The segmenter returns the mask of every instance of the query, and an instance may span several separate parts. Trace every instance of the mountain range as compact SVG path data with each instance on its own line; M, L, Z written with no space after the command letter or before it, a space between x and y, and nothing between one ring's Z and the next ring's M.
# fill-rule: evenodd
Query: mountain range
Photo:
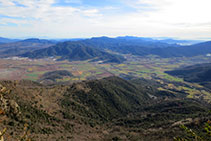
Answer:
M16 42L20 40L18 39L12 39L0 37L0 43L7 43Z
M45 48L49 47L55 44L56 43L48 40L45 40L33 38L30 39L22 40L9 43L0 44L0 55L1 59L3 57L7 57L16 56L24 53L30 51L32 51Z
M113 51L125 54L131 54L140 56L155 55L166 58L173 57L183 57L181 56L188 57L200 55L206 55L206 54L211 52L211 42L205 42L187 46L183 46L176 44L172 44L164 43L158 40L147 39L143 38L119 38L115 39L106 37L103 37L99 38L94 38L86 40L82 40L83 43L87 44L96 48L112 50Z
M63 45L58 44L55 46L44 50L40 50L40 52L45 51L43 52L49 52L49 53L48 55L46 54L42 57L47 56L55 55L57 54L50 54L51 53L53 48L63 47L68 44L77 44L85 46L90 48L91 46L92 50L95 50L104 51L108 50L124 54L131 54L139 56L155 55L163 58L178 57L189 57L201 55L206 55L207 53L211 53L211 42L209 41L187 46L183 46L176 44L170 44L166 43L156 40L145 38L126 37L112 38L104 37L100 37L98 38L94 38L76 41L72 41L64 43L62 43ZM31 56L27 53L28 55L24 54L23 56L31 58L32 56L35 58L39 57L35 55L37 51L33 53L30 54L35 54ZM70 58L66 56L62 58L73 59L74 61L74 57ZM36 54L40 56L40 53ZM57 50L58 49L55 49L54 52ZM93 56L96 57L96 55ZM79 54L78 57L80 56Z
M1 57L7 57L20 55L25 57L34 58L39 58L53 56L60 56L62 61L63 59L71 60L85 60L101 56L103 60L106 58L110 57L109 61L110 60L114 60L114 62L122 62L118 59L112 55L107 55L110 53L104 53L108 50L113 52L117 52L123 54L130 54L140 56L155 55L159 57L165 58L176 57L190 57L200 55L205 55L211 52L211 41L190 45L179 45L183 43L185 44L189 40L175 40L171 39L157 40L150 38L148 38L127 36L125 37L110 38L108 37L97 37L89 39L82 39L74 40L63 42L64 40L59 41L53 40L45 40L33 38L29 39L23 40L16 42L0 44L0 53ZM77 52L77 50L71 54L71 48L68 52L67 49L72 43L72 46L76 46L77 43L79 47ZM64 51L67 51L66 55Z
M112 62L116 63L120 63L126 60L121 56L112 54L106 52L89 46L79 42L66 42L62 43L58 43L57 45L47 48L26 53L21 55L22 57L26 57L35 59L49 57L55 57L60 56L60 58L56 60L60 60L79 61L92 59L92 61L102 61L105 63L112 63Z

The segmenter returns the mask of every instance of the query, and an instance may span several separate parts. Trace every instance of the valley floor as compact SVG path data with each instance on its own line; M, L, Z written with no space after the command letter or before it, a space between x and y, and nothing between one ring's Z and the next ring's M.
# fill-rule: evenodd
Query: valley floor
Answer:
M159 90L171 91L172 90L183 91L189 94L188 97L191 98L197 97L198 98L202 96L206 100L210 101L211 98L209 90L205 89L201 85L194 83L185 82L182 78L175 77L167 74L165 71L173 70L180 67L188 66L196 64L205 63L211 63L211 57L204 56L200 56L185 58L186 57L168 58L159 58L155 56L149 56L144 58L130 55L125 55L126 61L122 64L102 64L98 62L80 61L75 61L71 62L67 61L55 61L55 59L51 58L35 60L19 58L1 59L0 62L0 80L28 80L37 81L43 84L60 83L66 82L71 83L78 82L86 80L90 80L99 79L111 76L118 76L125 79L131 79L131 77L141 78L154 80L164 85ZM56 71L58 70L66 70L73 74L72 78L67 76L56 80L52 82L46 81L42 79L42 75L48 72Z

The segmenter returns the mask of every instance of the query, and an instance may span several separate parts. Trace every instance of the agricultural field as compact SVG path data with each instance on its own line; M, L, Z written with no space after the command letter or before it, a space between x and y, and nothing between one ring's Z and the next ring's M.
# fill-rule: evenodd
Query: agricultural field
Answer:
M57 82L66 82L71 83L86 80L99 79L113 75L128 78L126 77L130 76L138 78L153 79L164 86L159 90L166 91L175 91L173 90L182 91L187 93L189 98L199 98L202 96L209 101L211 98L210 91L197 84L190 83L186 82L181 78L176 77L166 74L165 71L170 70L184 66L192 65L202 63L207 63L211 62L211 58L209 57L200 56L189 58L159 58L155 56L150 56L145 58L129 55L125 55L127 60L122 64L118 64L112 63L108 64L104 64L88 61L75 61L71 62L67 61L55 61L52 59L39 59L35 60L25 59L18 60L20 59L0 59L0 80L20 80L25 79L34 81L38 81L44 73L59 70L67 70L74 75L71 77L65 77L61 79L57 79ZM178 85L174 85L175 82Z
M44 73L52 71L61 70L66 70L72 73L75 76L69 81L81 80L94 79L98 79L109 76L116 75L118 76L123 75L131 75L135 77L140 77L148 79L152 79L159 78L166 79L170 81L176 81L180 82L184 81L180 78L174 77L164 73L164 71L171 70L178 68L182 66L186 66L195 64L211 62L211 57L204 57L200 56L191 58L175 58L167 59L152 57L153 56L143 58L129 55L126 56L127 60L122 64L102 64L94 62L86 61L75 61L71 62L67 61L55 61L51 59L42 59L34 60L26 59L22 60L2 59L0 61L0 79L13 80L29 79L35 81L39 79Z

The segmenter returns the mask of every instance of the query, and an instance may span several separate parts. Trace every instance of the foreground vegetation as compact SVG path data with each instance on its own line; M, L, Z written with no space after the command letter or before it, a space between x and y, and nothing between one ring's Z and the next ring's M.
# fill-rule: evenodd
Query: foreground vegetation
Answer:
M7 128L3 138L14 140L18 137L23 134L23 129L27 126L27 137L32 140L115 140L173 140L174 137L185 136L184 132L180 129L180 125L185 125L192 129L198 129L203 128L205 122L211 119L210 104L201 100L187 99L185 93L167 91L163 91L158 89L161 85L160 83L152 80L138 79L132 79L129 81L116 77L110 77L99 80L94 80L79 82L78 83L46 86L30 81L1 81L1 103L0 107L2 112L0 116L2 121L0 122L2 131L3 127Z

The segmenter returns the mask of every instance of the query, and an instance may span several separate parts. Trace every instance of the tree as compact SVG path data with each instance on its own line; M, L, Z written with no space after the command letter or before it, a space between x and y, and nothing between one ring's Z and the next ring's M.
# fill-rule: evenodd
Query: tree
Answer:
M186 136L184 138L180 137L175 137L174 140L177 141L191 141L189 140L194 141L208 141L206 140L211 138L211 121L209 121L206 123L205 124L204 128L202 132L205 132L206 133L205 136L201 136L199 135L191 129L190 129L184 125L179 126L186 132Z

